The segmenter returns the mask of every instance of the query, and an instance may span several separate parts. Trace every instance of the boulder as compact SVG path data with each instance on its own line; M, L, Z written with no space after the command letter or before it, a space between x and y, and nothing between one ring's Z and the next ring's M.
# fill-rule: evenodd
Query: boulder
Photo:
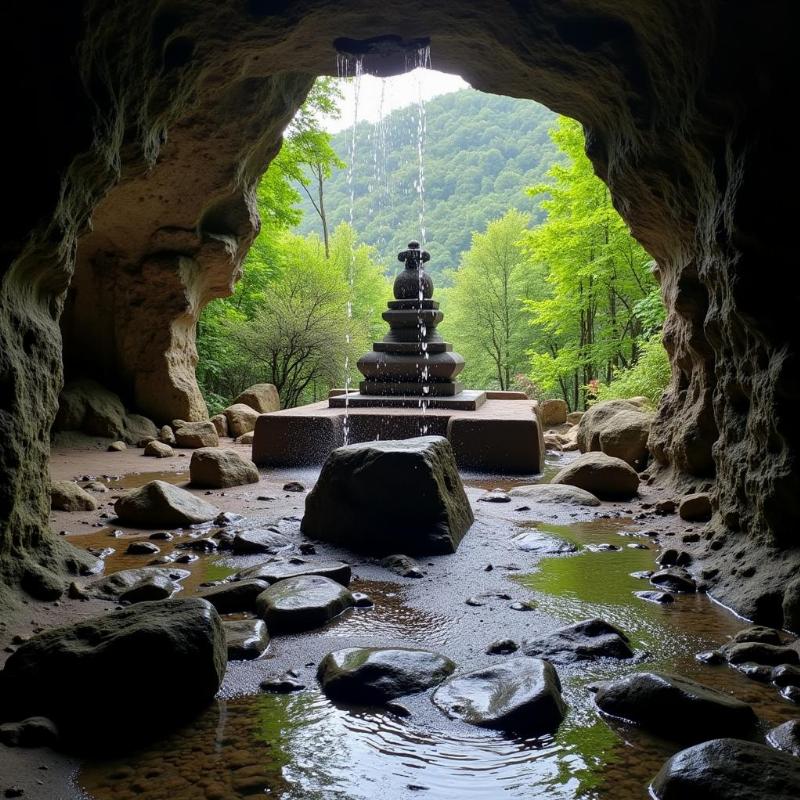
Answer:
M580 449L583 453L602 450L600 437L607 424L618 414L622 413L631 414L638 414L650 419L650 415L644 414L639 406L628 401L622 400L610 400L594 404L583 414L578 424L578 441ZM629 421L633 421L633 417L628 417Z
M127 449L127 444L123 441L120 440L112 442L108 447L107 450L109 452L121 452Z
M777 687L783 687L791 685L800 686L800 667L789 664L781 664L774 667L771 673L770 679Z
M427 436L395 441L391 440L361 443L338 448L330 454L313 489L306 497L305 513L301 526L304 533L312 537L356 550L381 553L406 552L417 554L453 553L474 520L473 514L459 475L450 443L444 437Z
M52 481L50 490L51 500L51 509L60 510L71 512L78 511L92 511L98 508L98 501L76 483L71 481Z
M404 648L348 648L329 653L319 665L317 676L324 692L332 699L363 704L382 704L401 696L421 692L439 684L454 671L455 665L451 660L436 652Z
M542 426L546 427L564 424L567 420L568 408L567 403L561 399L549 399L541 401L538 405L538 413Z
M63 738L76 748L118 746L124 741L150 739L163 736L165 724L180 722L211 701L220 686L227 664L224 631L218 614L208 602L195 598L138 603L125 609L71 625L49 630L32 638L8 658L0 679L0 704L6 717L15 719L42 714L55 723ZM158 675L180 676L180 690L170 695L168 715L164 713L164 696L155 690L151 678ZM111 719L118 723L110 729Z
M257 659L267 650L270 639L267 627L262 619L245 619L243 620L223 620L227 651L228 661Z
M650 787L651 795L655 800L796 800L800 795L800 759L761 744L737 739L723 738L708 741L680 751L667 761L653 780Z
M59 408L52 428L57 431L79 430L91 435L128 441L125 409L119 397L95 381L86 379L67 383L62 390L59 399Z
M174 456L173 448L169 445L159 440L150 440L144 448L144 455L146 456L160 458L168 458Z
M550 483L518 486L509 490L509 495L513 497L521 497L531 502L538 503L583 506L594 507L600 505L600 501L596 496L585 490L568 484L561 484Z
M159 434L158 428L150 419L141 415L132 413L127 415L125 419L126 433L127 442L134 443L144 439L150 439L157 438Z
M210 421L215 428L219 437L229 437L227 419L224 413L220 413L211 417Z
M261 413L269 413L280 410L280 399L276 388L273 384L267 383L261 383L250 386L234 399L233 405L242 404L246 405Z
M168 599L177 591L178 585L167 575L159 573L154 573L147 576L129 588L119 593L119 601L133 603Z
M473 725L526 735L537 735L555 732L566 712L566 706L561 696L561 685L555 669L549 662L538 659L521 657L506 660L499 664L452 678L441 685L432 696L433 703L448 715Z
M574 426L578 425L584 414L584 411L574 411L567 414L566 423Z
M176 446L176 439L171 427L168 425L163 425L158 434L158 439L165 444L171 446Z
M800 576L787 583L784 593L782 602L783 620L783 625L786 629L800 634Z
M689 573L683 568L675 566L660 570L654 573L650 577L650 582L654 585L664 588L672 592L687 593L692 593L696 592L696 583Z
M260 554L269 554L273 555L292 547L292 542L285 536L279 532L265 529L236 530L230 547L236 555Z
M0 743L10 747L32 748L45 746L52 747L58 743L59 736L57 728L51 720L40 716L35 716L20 721L0 725Z
M542 554L558 554L574 552L577 550L577 546L573 543L561 539L534 529L527 529L522 532L512 537L511 542L517 549L527 552Z
M234 582L223 583L213 587L201 590L197 595L209 602L222 614L246 611L250 611L254 609L257 597L267 589L269 585L266 581L255 579L248 579Z
M710 520L712 515L712 509L710 497L707 493L695 493L683 497L679 502L678 511L681 518L687 521L695 521L700 522Z
M194 449L204 447L215 447L219 446L219 438L215 426L209 421L201 421L199 422L186 422L174 429L174 432L177 446L183 448Z
M220 512L217 508L186 491L164 481L155 480L129 492L116 501L114 508L121 522L135 527L150 528L173 528L211 521Z
M628 675L602 684L595 696L596 705L604 713L636 724L659 735L682 740L697 741L725 734L746 734L754 728L757 718L752 708L747 704L727 694L715 690L681 676L663 673L642 672Z
M238 403L228 407L223 412L227 420L229 434L234 438L254 430L256 422L259 416L259 412L247 405L242 403Z
M551 633L523 642L522 649L525 655L541 657L558 664L565 664L602 658L627 659L634 655L629 645L629 638L616 627L599 618L594 618L563 627Z
M278 581L259 595L256 601L256 614L265 620L270 631L294 632L307 630L319 627L349 608L353 607L355 601L350 591L338 583L322 576L304 575Z
M634 469L623 460L598 452L586 452L556 474L551 483L575 486L588 492L601 499L630 499L638 493L639 478Z
M776 666L785 664L790 665L800 664L800 652L790 647L767 644L759 642L730 642L719 649L730 664L741 664L747 662L753 662L757 664Z
M739 631L732 637L732 641L737 643L748 642L758 642L766 644L779 645L783 644L780 632L776 629L760 625L751 625Z
M249 567L236 574L235 580L250 580L255 579L272 584L284 579L304 575L318 575L331 579L344 586L348 586L351 579L351 566L345 563L336 561L303 562L299 559L286 560L282 559L276 559L271 561Z
M648 458L647 444L653 415L635 411L621 411L608 419L601 429L599 435L600 450L610 456L620 458L632 466L641 470L646 466Z
M234 450L205 447L193 451L190 463L190 480L193 485L206 488L223 488L253 483L257 483L260 478L258 470L254 463L244 458Z
M766 739L768 744L777 749L791 754L791 755L800 757L800 719L790 720L770 730L767 734Z
M254 439L254 432L252 431L235 438L235 442L238 444L243 444L245 445L252 444Z
M177 582L182 580L189 576L190 572L184 569L149 566L140 568L125 570L98 577L84 587L85 592L90 596L107 599L121 599L124 593L145 582L162 582L166 580Z

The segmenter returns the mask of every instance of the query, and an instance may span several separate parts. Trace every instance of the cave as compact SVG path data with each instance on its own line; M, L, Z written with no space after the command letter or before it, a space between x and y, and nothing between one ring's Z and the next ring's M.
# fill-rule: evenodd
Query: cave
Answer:
M799 295L781 284L783 266L790 263L790 205L782 200L790 132L773 117L791 91L789 3L663 3L508 0L487 6L456 0L439 3L300 0L296 2L153 0L108 4L88 1L14 10L3 52L9 117L0 297L0 581L9 590L48 570L76 569L76 555L48 533L47 448L64 375L94 378L118 392L128 406L160 422L208 415L194 377L196 320L208 300L230 293L245 255L259 228L254 193L259 178L281 146L281 133L318 75L336 73L336 50L373 55L373 69L386 75L399 70L403 49L429 40L435 68L461 74L478 90L536 100L583 123L588 154L632 232L654 258L668 314L663 337L674 371L650 439L659 479L690 489L712 486L714 514L705 552L714 596L748 618L779 625L798 619L798 576L800 505L797 336L793 316ZM742 564L757 568L742 578Z

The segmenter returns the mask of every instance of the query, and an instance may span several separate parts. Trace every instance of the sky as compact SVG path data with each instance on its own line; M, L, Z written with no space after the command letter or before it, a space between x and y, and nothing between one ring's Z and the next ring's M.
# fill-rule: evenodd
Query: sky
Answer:
M384 79L369 75L362 75L358 99L358 121L366 120L375 123L380 117L394 110L417 102L420 95L426 100L437 96L469 87L468 83L458 76L427 69L417 68L410 72ZM339 82L345 99L341 104L341 115L339 119L327 119L323 125L329 132L334 133L353 125L355 112L355 79L344 79Z

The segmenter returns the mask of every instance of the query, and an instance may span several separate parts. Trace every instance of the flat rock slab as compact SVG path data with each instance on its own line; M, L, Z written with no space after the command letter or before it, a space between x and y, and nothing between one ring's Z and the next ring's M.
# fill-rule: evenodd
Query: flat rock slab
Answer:
M329 653L319 665L317 676L324 691L331 698L351 703L382 704L398 697L423 691L437 685L454 672L455 665L451 660L436 652L404 648L383 649L379 648L348 648Z
M796 800L800 795L800 759L763 745L737 739L723 738L705 742L681 751L668 760L652 781L651 793L655 800Z
M534 503L569 505L592 507L600 506L601 502L594 494L578 487L565 484L538 484L515 487L508 492L511 497L522 497Z
M509 659L497 665L451 678L437 689L432 696L433 703L450 716L477 726L530 735L550 733L557 729L566 712L566 706L561 696L561 685L555 669L551 664L540 659L522 657Z
M223 625L226 641L228 661L257 659L267 650L270 639L267 627L264 621L260 619L247 619L243 620L223 620Z
M256 614L266 621L270 631L294 632L308 630L319 627L354 605L355 601L350 591L338 583L326 577L314 575L303 575L279 581L260 594L256 601Z
M639 484L639 476L631 466L621 459L609 456L601 452L586 452L556 474L551 481L552 484L564 484L578 487L601 499L610 500L629 499L637 495Z
M681 676L663 673L642 672L630 674L601 685L594 698L598 708L606 714L632 722L656 733L678 739L693 741L725 734L746 733L752 730L757 720L755 713L749 705L727 694L715 690Z
M233 553L238 555L255 554L275 554L293 547L292 541L281 533L267 529L252 529L235 531L231 545Z
M235 580L257 579L272 584L288 578L309 575L323 576L337 582L344 586L348 586L350 582L352 573L350 565L343 562L333 561L307 562L298 563L294 561L275 559L275 560L249 567L239 572Z
M596 618L579 622L559 629L549 634L523 642L522 650L526 655L541 657L558 664L565 664L602 658L627 659L633 657L628 638L622 631L601 619Z
M405 552L429 554L453 553L474 520L449 442L441 436L427 436L408 439L371 442L343 447L333 451L325 463L316 485L307 496L302 531L309 536L359 551L380 553Z
M164 481L155 480L129 492L116 501L114 509L121 522L135 527L150 528L173 528L208 522L217 516L219 509L186 491Z
M49 717L73 748L104 748L112 741L115 747L124 741L146 741L163 735L166 726L186 718L212 700L222 681L227 663L224 633L219 615L209 603L196 598L137 603L126 609L64 627L53 628L32 638L7 659L0 684L0 706L11 719L39 715ZM168 714L164 713L163 696L154 689L153 679L159 675L177 676L181 688L170 697Z
M267 589L269 585L266 581L255 579L251 579L226 583L199 591L198 596L208 601L216 608L219 613L233 613L243 611L250 611L254 609L257 597Z

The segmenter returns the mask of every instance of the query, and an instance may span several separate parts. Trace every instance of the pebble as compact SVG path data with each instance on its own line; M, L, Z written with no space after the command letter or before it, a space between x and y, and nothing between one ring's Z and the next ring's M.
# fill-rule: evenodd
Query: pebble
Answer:
M486 649L486 654L499 655L508 654L517 651L519 646L518 643L511 639L502 639L491 643Z

